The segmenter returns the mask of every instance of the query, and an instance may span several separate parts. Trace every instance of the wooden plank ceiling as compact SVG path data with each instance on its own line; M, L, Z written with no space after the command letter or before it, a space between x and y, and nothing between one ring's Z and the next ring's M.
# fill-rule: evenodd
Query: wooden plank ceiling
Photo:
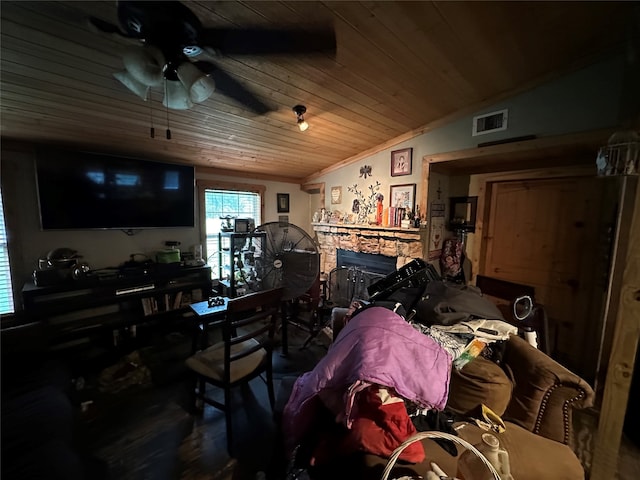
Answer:
M304 181L325 168L385 145L392 145L394 139L502 96L529 87L592 61L622 46L630 31L635 2L328 2L185 2L205 27L294 27L333 24L337 40L336 56L218 56L214 62L255 94L273 110L260 116L217 91L206 101L186 111L166 110L162 105L162 87L155 88L146 103L113 78L113 73L123 70L122 52L139 41L95 31L87 22L89 15L117 24L116 1L63 2L1 2L1 128L2 138L58 143L182 162L248 176ZM299 132L292 106L306 104L309 130ZM168 141L163 134L168 124L173 136ZM151 123L155 128L155 138L149 137Z

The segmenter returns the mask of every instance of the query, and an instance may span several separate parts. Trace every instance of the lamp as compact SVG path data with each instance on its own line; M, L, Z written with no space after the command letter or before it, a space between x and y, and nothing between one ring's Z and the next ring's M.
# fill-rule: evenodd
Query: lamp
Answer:
M137 81L149 87L160 86L163 80L163 67L165 64L165 58L161 50L149 45L147 45L142 48L128 48L123 55L123 63L128 73Z
M177 77L187 90L192 101L198 103L204 102L206 100L212 95L215 90L215 83L213 79L201 71L190 62L183 62L176 70Z
M193 105L189 93L183 84L179 81L165 79L165 93L163 101L163 105L171 109L180 110L186 110L194 106Z
M121 72L117 72L113 74L116 79L141 98L146 101L149 89L149 87L162 85L163 75L164 56L158 48L151 46L146 46L142 48L128 48L123 55L123 62L126 70Z
M304 115L306 112L306 107L302 105L297 105L293 107L293 110L297 117L297 124L299 129L303 132L307 130L309 126L308 124L304 119Z
M112 75L129 89L141 98L146 101L149 89L150 87L137 80L127 71L126 71L116 72Z

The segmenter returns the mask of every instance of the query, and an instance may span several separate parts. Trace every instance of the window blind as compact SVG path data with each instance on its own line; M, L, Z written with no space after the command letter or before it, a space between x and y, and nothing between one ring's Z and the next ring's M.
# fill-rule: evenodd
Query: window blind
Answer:
M14 313L14 308L12 288L7 239L4 216L4 210L2 200L2 195L0 190L0 314Z
M257 225L260 221L261 217L261 198L260 194L255 192L212 189L205 189L204 193L205 197L205 208L206 254L209 259L207 263L212 266L213 271L216 271L218 261L216 253L218 248L218 234L221 230L222 221L219 217L253 218Z

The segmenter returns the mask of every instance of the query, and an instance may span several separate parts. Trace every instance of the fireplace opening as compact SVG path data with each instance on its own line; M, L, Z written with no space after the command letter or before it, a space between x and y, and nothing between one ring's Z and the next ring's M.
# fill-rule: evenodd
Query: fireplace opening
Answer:
M396 271L397 257L393 257L377 254L357 252L341 249L336 249L336 256L337 268L329 274L329 300L335 306L346 307L350 305L353 300L368 300L368 286L384 278L388 275Z
M384 255L351 251L342 249L336 249L336 255L337 267L355 267L361 270L378 274L387 275L396 271L397 257L392 257Z

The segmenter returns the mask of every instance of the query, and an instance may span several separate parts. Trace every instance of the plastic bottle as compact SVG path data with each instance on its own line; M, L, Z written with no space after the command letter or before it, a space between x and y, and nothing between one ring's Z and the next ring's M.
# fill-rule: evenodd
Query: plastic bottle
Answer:
M474 446L479 450L494 467L500 476L501 480L513 480L510 470L510 466L508 453L505 449L501 448L497 437L489 433L482 434L482 441ZM459 457L457 477L464 480L493 480L494 478L491 472L478 456L471 451L467 450Z

